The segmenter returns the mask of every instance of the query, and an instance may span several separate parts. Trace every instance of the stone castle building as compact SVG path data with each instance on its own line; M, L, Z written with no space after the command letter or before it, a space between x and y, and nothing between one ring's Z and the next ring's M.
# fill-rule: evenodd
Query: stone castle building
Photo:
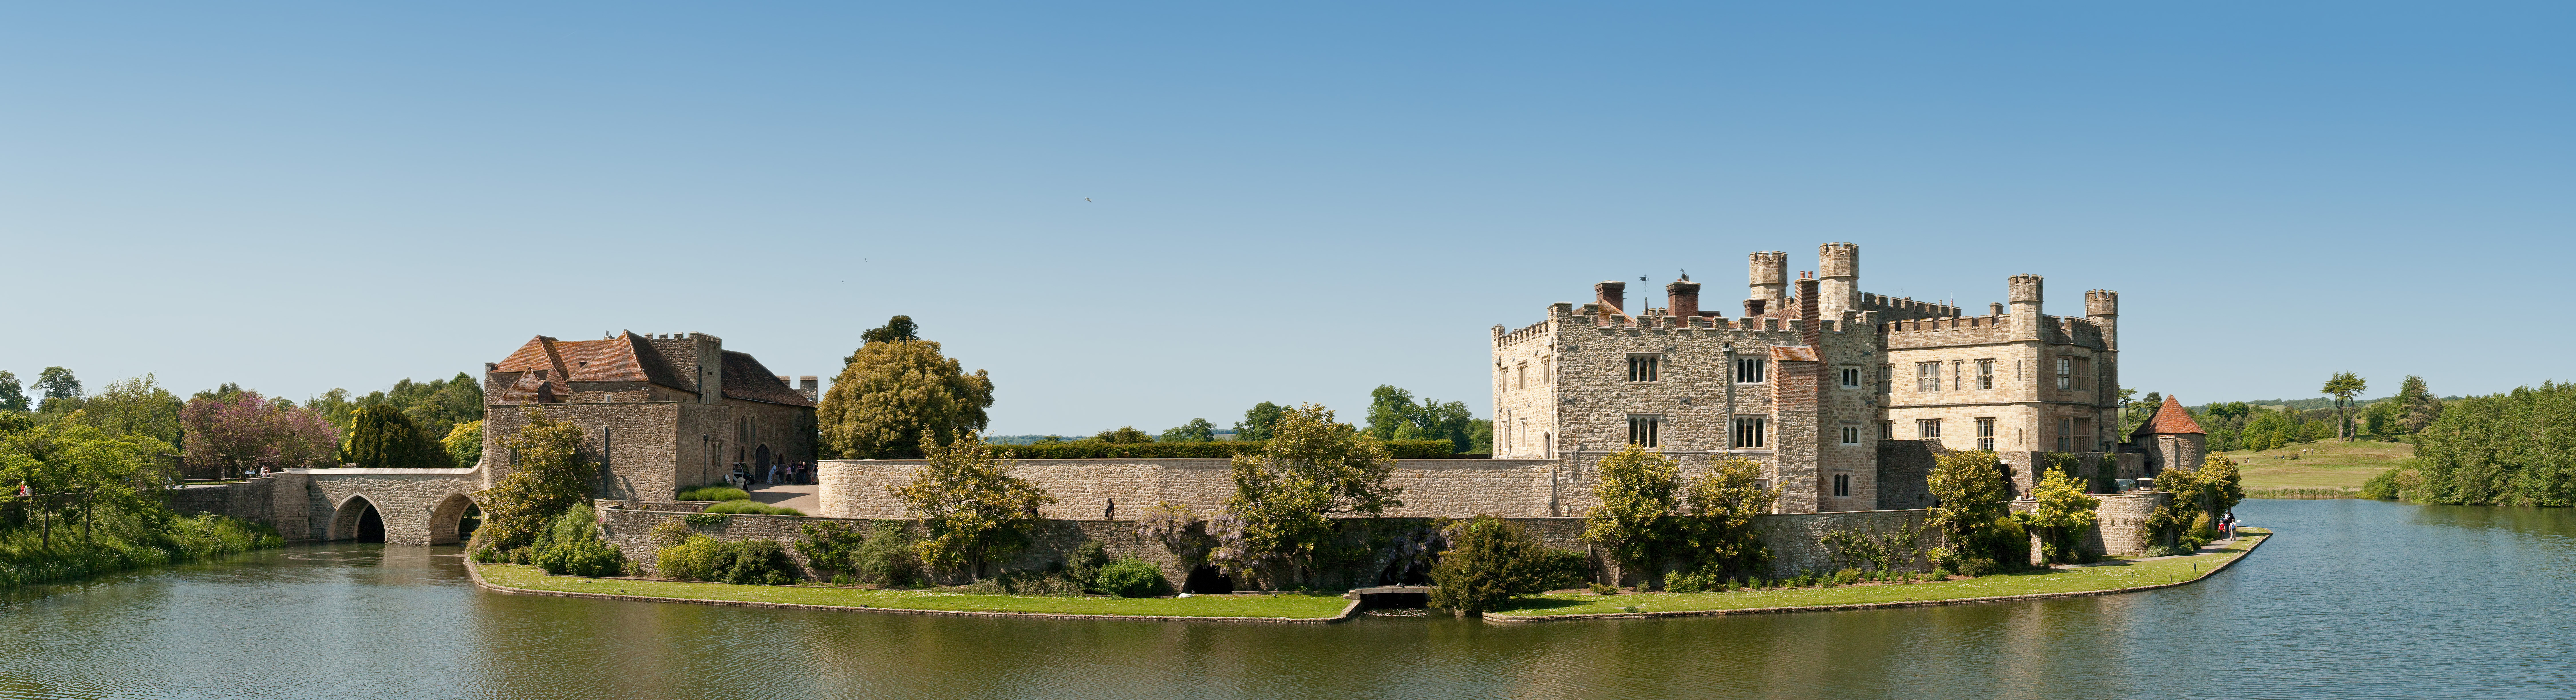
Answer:
M1628 299L1623 282L1600 282L1590 304L1554 303L1540 322L1515 330L1493 327L1495 459L1562 459L1581 482L1604 454L1634 443L1678 459L1688 470L1728 456L1754 459L1781 492L1778 511L1792 513L1920 508L1932 505L1924 480L1934 451L1982 449L1997 451L2017 495L2028 494L2041 453L2078 453L2089 466L2096 453L2118 453L2117 292L2095 289L2084 294L2084 316L2045 314L2043 279L2027 274L2008 277L2005 301L1972 316L1953 306L1868 293L1860 289L1858 246L1835 242L1820 247L1817 269L1790 280L1787 254L1775 250L1751 254L1749 294L1740 317L1700 307L1700 284L1684 278L1666 285L1662 305ZM2115 456L2125 478L2146 475L2140 455Z
M779 462L814 461L818 377L804 376L792 387L787 376L774 375L750 354L722 349L722 339L704 333L640 334L625 332L599 340L569 342L538 335L498 363L487 363L484 479L495 481L509 472L513 457L501 441L524 427L531 408L582 428L593 458L603 463L597 498L668 501L679 489L714 483L738 466L758 469Z

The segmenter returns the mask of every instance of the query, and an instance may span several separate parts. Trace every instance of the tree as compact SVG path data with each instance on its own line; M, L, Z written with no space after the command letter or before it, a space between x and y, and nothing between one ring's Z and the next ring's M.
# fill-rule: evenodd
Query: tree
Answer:
M1451 611L1461 617L1496 610L1514 596L1544 593L1550 565L1545 547L1523 527L1485 514L1468 521L1452 524L1443 532L1448 546L1430 572L1429 608Z
M890 494L904 503L909 516L922 522L929 536L914 545L921 559L931 565L964 569L974 578L984 577L987 564L994 558L1026 546L1029 540L1027 530L1040 520L1039 507L1056 502L1056 498L1030 482L1009 475L1015 461L997 456L974 432L968 432L943 446L929 434L920 438L927 462L906 485L885 487Z
M1234 424L1238 441L1257 441L1270 439L1270 427L1289 411L1286 407L1271 402L1263 401L1246 411L1244 420Z
M187 433L184 449L188 465L215 468L230 476L260 467L288 468L336 465L340 433L314 411L273 404L255 391L232 391L229 399L201 392L181 409L180 420Z
M1769 552L1753 525L1755 518L1770 511L1779 491L1760 487L1761 463L1740 457L1720 459L1711 464L1709 471L1691 480L1684 491L1685 514L1679 518L1679 544L1690 554L1702 573L1713 570L1726 579L1753 573L1770 560Z
M917 333L918 327L909 316L897 315L891 317L886 325L862 333L863 344L919 341L920 337Z
M41 426L26 421L7 421L9 430L0 433L0 479L12 492L23 483L36 497L29 500L29 514L36 520L40 539L50 548L52 523L69 510L83 523L83 536L88 536L97 506L104 505L147 516L163 514L161 491L171 482L167 465L173 450L165 443L145 435L108 433L90 425L78 410L64 420Z
M379 404L361 408L353 414L352 427L341 457L344 462L355 464L362 468L444 468L450 465L446 449L426 435L401 411L390 405Z
M1995 454L1989 451L1976 450L1945 453L1935 457L1935 467L1928 479L1929 492L1937 500L1927 517L1927 526L1942 534L1947 548L1956 558L1989 557L2004 560L1978 536L1998 520L2008 517L2009 494Z
M597 464L583 451L584 435L579 426L553 419L539 409L528 409L526 426L503 443L516 456L510 471L491 488L477 493L475 499L486 517L475 533L484 550L499 553L533 546L552 519L585 500L597 481Z
M1260 453L1236 455L1230 470L1236 491L1227 499L1223 516L1235 540L1219 558L1236 571L1253 572L1259 567L1291 565L1301 579L1337 532L1328 518L1333 514L1376 516L1391 507L1401 507L1401 488L1386 484L1395 462L1381 443L1364 437L1352 426L1335 422L1333 412L1318 404L1304 404L1272 425L1272 434Z
M483 448L482 441L482 420L476 420L456 425L441 440L441 445L448 454L452 465L463 468L471 468L479 464Z
M2337 414L2337 432L2339 437L2346 441L2350 440L2350 422L2346 409L2355 396L2366 389L2366 381L2350 371L2332 375L2324 384L2320 391L2334 397Z
M390 406L411 420L422 434L435 438L449 433L457 424L483 420L483 392L473 377L461 372L449 379L416 382L408 378L397 381L390 390L373 392L353 399L349 390L339 388L308 398L304 406L320 413L344 434L352 434L356 410L371 406ZM237 393L237 387L225 385Z
M2033 511L2023 515L2024 526L2037 529L2041 535L2043 551L2048 561L2054 563L2074 563L2076 558L2076 542L2095 525L2100 499L2087 495L2085 482L2066 472L2048 471L2034 487L2035 505Z
M2442 412L2443 402L2430 392L2421 377L2410 375L2403 381L2397 400L2402 404L2402 416L2399 423L2407 435L2419 433L2434 422Z
M1491 422L1476 420L1463 402L1442 403L1427 398L1416 404L1410 391L1382 384L1373 391L1367 433L1382 440L1446 439L1452 441L1453 451L1467 451L1479 443L1477 439L1481 434L1486 453L1491 451Z
M1603 458L1598 467L1598 479L1594 491L1601 504L1586 511L1583 539L1603 547L1615 564L1651 569L1667 550L1671 538L1662 520L1674 510L1679 487L1678 464L1670 458L1633 443ZM1614 582L1623 573L1613 570Z
M30 406L30 402L24 394L19 380L13 373L6 370L0 370L0 412L26 412Z
M139 434L173 446L181 442L180 414L184 404L172 393L158 385L155 376L149 374L140 378L130 378L109 383L100 394L83 398L80 404L86 423L112 435Z
M1399 427L1413 424L1414 415L1420 408L1414 404L1411 392L1389 385L1382 385L1371 391L1371 403L1367 415L1368 424L1367 431L1371 436L1381 440L1396 439L1395 435Z
M82 396L82 386L71 370L57 366L49 366L42 371L34 386L43 400L39 411L46 413L68 413Z
M952 442L967 434L983 430L990 422L985 409L993 404L993 384L984 369L967 375L958 360L943 358L939 342L901 339L870 342L845 359L846 365L818 408L819 434L825 446L845 458L878 458L904 456L933 444Z
M1133 444L1150 443L1156 441L1153 435L1137 429L1132 426L1123 426L1119 428L1101 431L1088 439L1115 444Z
M1193 418L1186 424L1164 431L1156 440L1162 442L1210 442L1214 440L1214 425L1202 418Z

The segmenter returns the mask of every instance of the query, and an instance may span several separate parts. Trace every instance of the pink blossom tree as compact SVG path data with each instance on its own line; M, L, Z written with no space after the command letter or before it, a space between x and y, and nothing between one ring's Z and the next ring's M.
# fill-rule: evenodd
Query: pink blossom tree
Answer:
M277 468L335 466L339 440L337 429L316 412L268 400L253 390L228 397L203 396L190 400L180 414L186 430L184 455L188 464L202 468L215 467L229 477L262 466Z

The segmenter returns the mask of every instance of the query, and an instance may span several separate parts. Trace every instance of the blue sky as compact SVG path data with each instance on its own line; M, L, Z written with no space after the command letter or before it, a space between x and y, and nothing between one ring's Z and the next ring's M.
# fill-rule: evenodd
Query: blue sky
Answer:
M2083 289L2122 291L2124 381L2193 401L2310 396L2331 371L2360 371L2381 395L2412 372L2443 393L2487 393L2566 375L2576 325L2555 320L2576 217L2576 7L2564 4L1676 4L908 4L728 7L651 4L70 4L0 7L0 249L14 283L0 370L69 366L90 384L150 372L182 393L230 380L290 398L478 370L537 333L578 340L608 330L713 332L782 373L831 375L863 330L901 313L999 385L995 433L1072 432L1236 419L1254 401L1323 402L1356 419L1370 387L1391 383L1488 414L1487 328L1533 323L1551 301L1585 302L1592 281L1693 273L1714 308L1735 308L1746 252L1781 249L1808 270L1819 242L1860 243L1864 290L1984 306L2015 272L2047 275L2050 312L2080 313Z

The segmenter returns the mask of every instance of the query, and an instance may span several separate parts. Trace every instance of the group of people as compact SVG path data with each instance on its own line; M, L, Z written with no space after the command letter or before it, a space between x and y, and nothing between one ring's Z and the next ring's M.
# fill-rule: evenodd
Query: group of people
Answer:
M748 488L754 484L771 485L788 484L793 485L816 484L815 466L809 462L777 462L764 467L737 464L732 473L728 475L728 482L739 488Z

